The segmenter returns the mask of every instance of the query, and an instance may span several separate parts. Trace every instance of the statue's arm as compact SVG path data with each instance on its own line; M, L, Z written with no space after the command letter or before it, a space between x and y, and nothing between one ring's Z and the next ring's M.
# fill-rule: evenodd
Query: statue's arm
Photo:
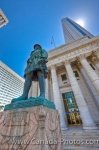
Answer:
M44 64L46 64L48 62L47 57L48 59L48 54L43 48L40 53L39 62L39 63Z
M48 53L44 50L42 50L42 54L41 57L45 59L49 58L48 57Z
M28 64L32 63L32 61L33 51L32 51L28 60L27 61Z

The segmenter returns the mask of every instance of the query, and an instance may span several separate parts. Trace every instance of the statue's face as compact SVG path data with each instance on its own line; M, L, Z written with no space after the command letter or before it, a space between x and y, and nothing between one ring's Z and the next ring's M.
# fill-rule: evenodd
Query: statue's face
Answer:
M42 48L38 45L36 45L34 50L37 50Z
M40 48L39 46L36 46L35 49L36 50Z

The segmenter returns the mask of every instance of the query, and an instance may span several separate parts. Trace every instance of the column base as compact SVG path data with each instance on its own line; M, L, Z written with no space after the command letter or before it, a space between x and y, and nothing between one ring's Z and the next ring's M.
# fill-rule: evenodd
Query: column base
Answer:
M63 131L68 130L68 128L66 127L61 127L62 132Z

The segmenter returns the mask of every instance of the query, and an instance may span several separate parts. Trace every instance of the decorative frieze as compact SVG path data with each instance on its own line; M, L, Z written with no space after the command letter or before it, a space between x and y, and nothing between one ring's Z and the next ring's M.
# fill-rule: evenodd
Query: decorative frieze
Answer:
M71 51L68 50L69 53L68 54L66 50L64 55L64 52L62 56L60 55L61 56L57 56L57 51L56 54L57 57L55 58L52 57L52 58L53 59L49 58L48 67L52 66L53 65L61 63L67 60L71 60L83 54L85 54L86 55L87 53L87 57L89 53L89 56L92 51L97 51L99 48L99 42L97 41L96 41L92 43L88 43L87 45L73 49L71 50L73 51L69 50ZM61 49L60 50L61 52Z

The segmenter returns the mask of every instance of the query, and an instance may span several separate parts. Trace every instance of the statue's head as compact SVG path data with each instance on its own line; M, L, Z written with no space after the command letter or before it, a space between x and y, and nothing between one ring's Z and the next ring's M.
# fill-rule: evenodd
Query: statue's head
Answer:
M41 45L37 44L34 45L34 50L41 49L42 49Z

